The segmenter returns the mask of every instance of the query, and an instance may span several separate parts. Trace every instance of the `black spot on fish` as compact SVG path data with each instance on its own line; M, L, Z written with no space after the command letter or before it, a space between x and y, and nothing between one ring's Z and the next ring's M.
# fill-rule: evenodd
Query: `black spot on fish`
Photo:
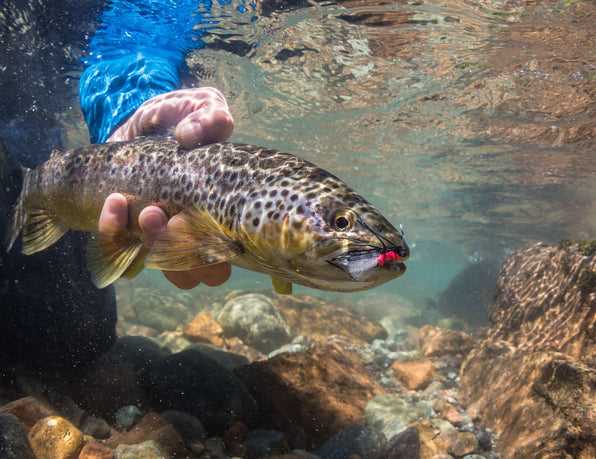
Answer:
M297 201L299 198L298 194L293 194L290 196L290 200L293 202Z
M232 172L229 177L229 181L234 182L236 181L238 177L238 173L236 172Z
M288 196L289 192L289 190L287 189L285 189L281 191L281 196L285 197ZM283 187L283 183L282 181L282 185Z
M289 185L289 181L287 180L282 180L280 184L281 187L288 187ZM288 190L283 190L286 191Z
M262 205L262 202L261 201L258 201L254 202L254 208L256 209L260 209Z
M201 194L199 193L195 193L193 198L193 202L196 203L200 202L201 198Z
M300 231L302 228L302 222L297 220L295 220L292 222L292 226L294 230Z
M297 213L301 215L303 215L305 212L304 206L300 205L296 208Z
M272 198L276 196L277 194L277 190L273 189L275 190L271 190L270 194L269 194Z
M305 197L308 200L312 200L316 198L317 194L314 192L310 192L306 194Z
M271 219L274 213L274 211L272 210L267 213L267 218L270 219Z
M254 227L258 227L260 223L260 219L257 217L253 219L252 224Z
M270 209L273 205L274 204L270 201L267 201L265 205L266 210L267 209Z
M178 201L182 198L182 193L179 189L178 191L176 191L174 195L174 199Z
M278 220L280 216L281 215L277 212L273 214L273 218L274 220Z

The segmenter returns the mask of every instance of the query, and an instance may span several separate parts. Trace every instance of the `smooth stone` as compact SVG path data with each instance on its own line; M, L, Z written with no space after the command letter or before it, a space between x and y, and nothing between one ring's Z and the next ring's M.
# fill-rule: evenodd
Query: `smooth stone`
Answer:
M478 449L478 442L475 435L470 432L459 432L455 440L449 447L448 451L455 456L458 457L473 453Z
M186 338L192 342L211 344L218 347L225 347L225 342L224 331L223 329L212 316L205 312L201 312L188 323L187 323L183 329L183 333Z
M445 329L429 325L425 325L420 330L420 346L421 354L426 357L436 357L446 355L467 355L473 349L476 344L475 339L467 333L450 329Z
M250 425L257 417L257 404L244 385L235 374L206 355L194 349L189 349L179 353L164 357L149 363L139 375L139 380L145 389L148 398L163 410L179 410L184 411L200 419L203 426L209 434L222 434L238 420Z
M84 435L89 435L97 439L104 439L110 437L111 429L108 423L103 419L98 417L92 416L88 416L83 422L80 426L80 429Z
M364 458L375 457L379 457L384 450L386 441L382 434L381 434L371 427L360 425L355 425L343 429L322 445L317 454L323 459L346 459L352 456L356 456Z
M388 443L388 447L382 456L382 459L391 459L395 458L404 459L420 459L420 443L419 432L416 427L409 427L404 431L394 436Z
M83 447L77 459L115 459L115 453L107 446L96 443L86 443Z
M261 294L246 294L231 299L227 302L214 318L222 327L227 337L237 336L245 343L264 353L268 353L291 341L291 333L288 325L271 299Z
M83 446L83 433L69 421L59 416L51 416L42 419L35 424L31 429L28 435L29 442L34 453L38 458L67 459L76 459L78 456Z
M168 355L172 354L170 350L161 346L155 339L138 336L126 336L118 339L115 344L109 352L110 357L116 361L125 362L133 367L134 371L138 374L149 363Z
M0 413L4 413L11 414L17 417L26 431L29 431L40 419L57 414L56 410L44 399L43 400L32 396L28 396L10 402L0 407Z
M246 356L216 348L210 345L197 343L190 346L190 349L195 349L210 357L229 370L232 370L240 366L249 364L250 362Z
M206 433L200 421L195 417L183 411L175 410L167 410L160 414L162 418L172 425L187 443L192 442L203 442L206 438Z
M281 432L272 430L266 430L258 429L249 432L246 434L242 443L246 449L246 457L249 459L257 459L273 455L277 455L289 452L289 449L285 435Z
M8 413L0 413L0 458L5 459L35 459L33 452L30 448L26 433L17 417Z
M413 361L403 362L398 360L394 362L391 367L400 383L407 387L410 390L423 390L432 382L435 376L435 371L433 362L429 360L419 361Z
M137 406L133 405L128 405L119 409L116 413L115 417L117 424L129 430L141 420L144 414Z
M119 445L115 451L115 459L163 459L170 456L153 440L149 440L141 443L130 445Z
M369 400L366 406L365 413L366 423L384 434L387 439L391 439L396 435L406 430L406 426L422 418L431 417L433 414L433 410L429 403L425 401L412 402L410 403L397 394L387 394L374 397Z

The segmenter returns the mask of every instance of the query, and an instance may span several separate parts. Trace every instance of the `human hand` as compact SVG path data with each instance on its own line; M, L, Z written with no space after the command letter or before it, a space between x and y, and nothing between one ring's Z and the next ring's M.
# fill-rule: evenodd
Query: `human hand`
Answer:
M201 267L185 271L163 271L166 278L180 289L190 289L202 282L210 286L216 286L222 284L230 277L231 267L229 263L218 263L218 264ZM113 193L106 198L99 220L99 234L112 234L118 230L125 231L128 223L128 202L124 195L117 193ZM139 224L143 234L143 240L148 248L167 230L168 218L164 211L156 206L148 206L143 209L139 215Z
M176 138L181 145L187 148L192 148L202 144L227 140L233 131L233 120L225 99L221 92L214 88L196 88L179 90L157 96L144 103L125 123L112 133L108 141L116 141L131 140L138 136L146 135L175 126ZM163 271L166 278L180 289L190 289L202 282L211 286L220 285L228 279L231 273L231 266L226 262L185 271ZM99 234L106 234L117 229L125 232L128 222L128 202L122 194L114 193L106 198L99 220ZM143 233L143 240L149 248L167 228L168 218L164 211L156 206L148 206L139 213L139 224Z
M175 136L179 143L184 147L189 149L197 146L226 140L231 136L233 129L233 119L225 98L219 90L209 87L176 90L156 96L142 104L123 124L110 135L108 141L119 141L132 140L136 137L165 132L175 127Z

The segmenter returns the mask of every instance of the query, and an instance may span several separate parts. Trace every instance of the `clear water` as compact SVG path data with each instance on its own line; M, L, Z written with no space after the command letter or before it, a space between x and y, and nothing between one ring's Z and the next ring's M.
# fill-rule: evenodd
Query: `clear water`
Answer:
M378 292L403 298L417 305L437 295L467 263L489 258L499 264L508 253L531 241L557 242L561 238L594 238L596 226L596 162L594 141L588 137L570 143L541 133L566 129L566 125L594 126L594 108L552 116L542 111L541 100L527 101L527 89L548 98L548 91L567 91L571 82L590 83L594 96L594 45L576 63L568 61L559 75L537 67L532 48L517 52L516 44L503 38L502 32L526 19L546 26L573 8L573 1L530 10L526 2L453 0L448 2L317 2L271 12L243 8L244 2L235 2L232 7L214 2L213 16L221 18L217 26L208 30L204 38L208 48L191 53L188 59L192 75L221 89L227 96L237 124L231 140L268 146L300 155L335 173L362 193L395 224L403 224L412 252L406 275L379 288ZM236 269L228 288L270 288L267 277ZM138 281L161 279L159 273L143 272ZM325 294L298 288L298 292L321 295Z

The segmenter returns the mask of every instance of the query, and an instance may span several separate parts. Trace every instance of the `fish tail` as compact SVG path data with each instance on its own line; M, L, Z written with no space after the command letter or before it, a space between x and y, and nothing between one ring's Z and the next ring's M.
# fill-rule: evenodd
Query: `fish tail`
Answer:
M54 216L49 214L46 209L40 208L29 209L25 203L27 196L31 189L30 183L34 171L23 167L23 184L20 195L13 209L9 224L7 241L6 246L8 251L10 251L21 231L23 231L23 240L22 253L29 255L41 251L50 246L60 239L69 228Z
M21 192L11 212L9 219L7 235L5 243L6 243L6 251L9 252L12 248L24 225L26 220L26 213L23 204L24 198L26 194L28 186L27 186L31 169L24 167L22 167L23 182Z

